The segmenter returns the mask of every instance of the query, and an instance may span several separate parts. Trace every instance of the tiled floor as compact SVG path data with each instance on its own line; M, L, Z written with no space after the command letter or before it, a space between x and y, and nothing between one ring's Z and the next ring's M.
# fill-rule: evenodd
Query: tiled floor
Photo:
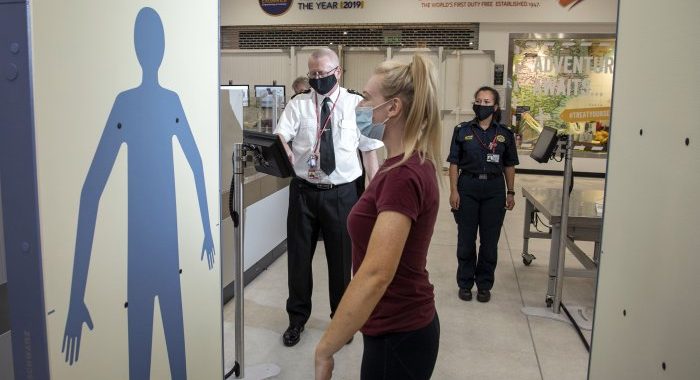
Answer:
M428 258L431 282L435 285L436 303L441 322L440 350L433 379L542 379L546 380L585 379L588 365L588 354L572 326L562 322L536 317L529 317L520 312L523 306L543 306L546 292L549 240L530 239L530 251L538 258L529 266L524 266L521 259L524 204L520 187L561 187L562 177L548 176L518 175L516 181L516 208L507 214L499 244L499 261L491 302L484 304L475 301L465 302L458 299L455 278L456 225L449 211L447 181L443 187L441 207ZM314 275L313 311L300 343L292 348L283 347L281 335L287 326L287 316L284 307L287 296L286 255L280 258L245 289L245 355L247 365L274 363L280 366L282 372L276 379L313 379L313 354L315 346L329 322L326 267L323 244L319 244L314 261ZM362 350L362 337L357 333L355 341L336 354L334 379L358 379ZM568 305L583 305L592 313L594 301L594 279L566 278L563 301ZM234 337L233 332L234 305L231 301L225 308L225 344L227 369L233 364ZM576 178L576 189L603 189L603 179ZM576 261L569 253L566 267L578 267Z

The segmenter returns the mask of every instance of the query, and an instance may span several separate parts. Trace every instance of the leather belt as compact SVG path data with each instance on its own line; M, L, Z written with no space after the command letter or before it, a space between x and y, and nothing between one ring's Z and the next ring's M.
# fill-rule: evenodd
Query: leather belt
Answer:
M464 175L468 177L470 177L481 180L489 180L497 178L502 177L502 173L474 173L463 171L459 175Z
M341 184L319 183L313 183L299 177L294 178L301 184L307 187L317 190L329 190L331 189L340 187L348 184L348 183Z

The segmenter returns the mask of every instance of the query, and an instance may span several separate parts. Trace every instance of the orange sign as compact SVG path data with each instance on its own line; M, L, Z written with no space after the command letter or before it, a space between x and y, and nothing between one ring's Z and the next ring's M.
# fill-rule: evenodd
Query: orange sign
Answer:
M606 121L610 120L611 107L597 107L595 108L591 108L569 109L564 110L560 115L562 120L568 123L584 122L599 121Z

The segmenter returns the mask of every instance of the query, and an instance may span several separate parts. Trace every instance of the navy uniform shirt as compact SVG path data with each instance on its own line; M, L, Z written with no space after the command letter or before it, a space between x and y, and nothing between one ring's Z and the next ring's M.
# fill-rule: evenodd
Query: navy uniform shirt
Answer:
M458 166L463 171L474 174L499 174L503 172L504 167L514 166L519 164L514 134L508 128L495 122L485 131L479 127L478 121L476 119L461 123L455 127L450 147L450 151L447 161ZM487 162L487 157L489 153L499 154L499 163ZM493 152L488 148L491 142L496 142Z

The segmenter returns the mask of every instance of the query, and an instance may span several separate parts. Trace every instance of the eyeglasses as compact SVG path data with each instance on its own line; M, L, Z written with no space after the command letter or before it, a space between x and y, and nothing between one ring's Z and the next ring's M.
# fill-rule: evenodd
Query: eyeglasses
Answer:
M471 104L476 105L482 105L487 106L494 105L493 101L489 100L483 100L481 101L475 101Z
M328 71L324 72L311 72L307 73L307 77L310 79L317 79L324 78L331 75L332 74L340 67L338 66L337 66L332 69Z

